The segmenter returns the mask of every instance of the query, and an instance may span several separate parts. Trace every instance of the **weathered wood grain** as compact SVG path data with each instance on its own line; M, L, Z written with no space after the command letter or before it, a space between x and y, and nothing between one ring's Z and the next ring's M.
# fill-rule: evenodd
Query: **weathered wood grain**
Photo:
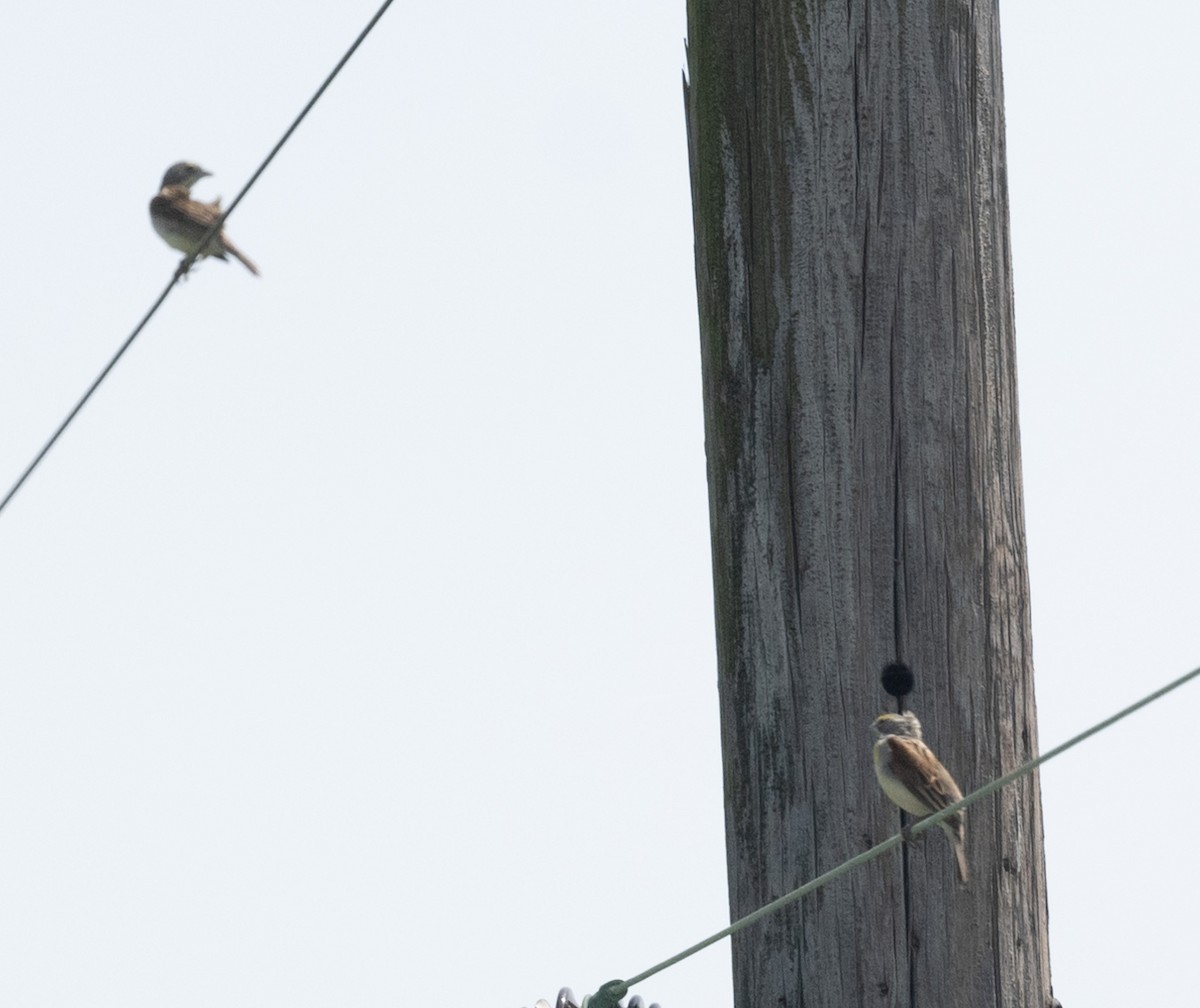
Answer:
M1036 754L1036 736L1018 430L999 33L996 4L690 0L686 100L693 192L725 777L728 864L732 914L740 916L897 830L899 815L877 790L870 762L870 722L888 704L877 675L896 656L913 665L918 685L908 704L923 718L927 739L966 791ZM738 1006L1045 1006L1050 991L1040 795L1032 780L972 809L967 816L971 885L957 886L950 851L940 835L876 863L734 940L735 992Z

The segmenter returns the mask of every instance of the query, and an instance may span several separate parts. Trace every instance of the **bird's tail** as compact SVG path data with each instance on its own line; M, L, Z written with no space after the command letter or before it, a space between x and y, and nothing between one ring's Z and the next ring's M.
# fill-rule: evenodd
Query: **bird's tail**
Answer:
M969 872L967 863L964 838L960 836L951 836L951 842L957 863L959 877L961 882L965 884L969 881Z
M238 260L255 276L259 276L260 272L256 265L235 246L225 238L223 244L226 251Z
M950 847L954 852L954 858L959 864L959 881L965 884L971 881L971 872L967 870L967 848L965 832L960 823L958 830L943 821L942 829L946 830L946 834L950 840Z

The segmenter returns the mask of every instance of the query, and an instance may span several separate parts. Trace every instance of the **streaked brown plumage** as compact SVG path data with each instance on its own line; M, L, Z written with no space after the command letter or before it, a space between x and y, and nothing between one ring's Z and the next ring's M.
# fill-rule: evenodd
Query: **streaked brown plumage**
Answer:
M205 233L221 215L219 199L210 203L201 202L191 198L191 188L198 180L211 174L191 162L178 162L170 167L164 175L159 193L150 202L150 215L154 229L168 245L188 255L195 253ZM259 270L228 238L221 227L209 239L199 256L209 256L224 260L230 255L237 259L254 275L259 275ZM180 273L184 270L181 262Z
M888 798L902 809L922 818L946 808L962 798L962 793L952 777L923 740L920 722L912 712L900 714L884 714L875 719L873 726L879 737L873 748L873 760L878 781ZM965 883L969 877L965 848L965 815L962 809L939 824L950 840L956 858L960 880Z

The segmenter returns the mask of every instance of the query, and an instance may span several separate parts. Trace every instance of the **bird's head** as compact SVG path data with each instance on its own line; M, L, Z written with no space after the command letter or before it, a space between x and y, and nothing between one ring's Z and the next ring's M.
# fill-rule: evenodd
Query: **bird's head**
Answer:
M189 189L202 178L212 174L191 162L182 161L174 164L167 170L163 177L162 186L178 186Z
M881 737L894 736L912 738L918 740L922 740L922 732L920 722L912 712L907 711L903 713L885 713L876 718L873 724L874 731Z

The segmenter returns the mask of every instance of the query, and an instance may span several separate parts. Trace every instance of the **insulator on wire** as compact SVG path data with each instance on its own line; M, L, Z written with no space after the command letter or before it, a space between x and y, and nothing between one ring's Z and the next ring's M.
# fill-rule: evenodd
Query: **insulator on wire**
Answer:
M584 997L582 1003L577 1002L571 988L565 986L559 990L553 1008L588 1008L590 997ZM619 1002L620 1008L647 1008L645 1001L640 995L635 995L629 1001L627 1005L623 1002ZM550 1003L544 999L540 999L535 1003L534 1008L551 1008ZM653 1003L648 1008L661 1008L657 1003Z

